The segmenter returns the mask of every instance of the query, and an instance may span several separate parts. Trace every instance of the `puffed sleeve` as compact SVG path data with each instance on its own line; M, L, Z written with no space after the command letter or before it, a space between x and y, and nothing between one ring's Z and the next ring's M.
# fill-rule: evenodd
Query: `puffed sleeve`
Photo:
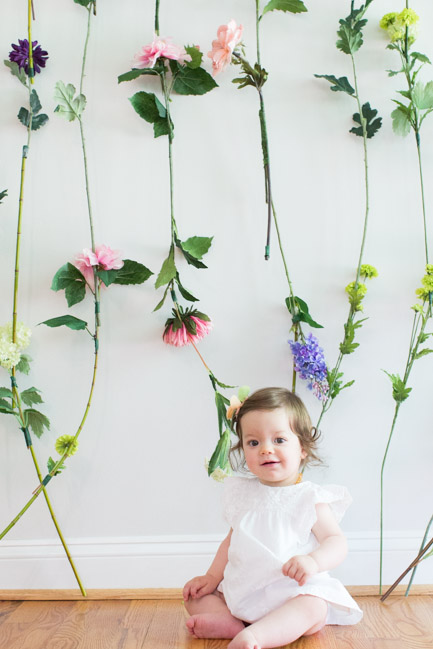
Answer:
M316 504L325 503L329 505L337 521L340 522L345 512L353 500L345 486L329 485L322 486L311 483L310 482L308 488L304 490L297 504L296 511L293 523L302 542L307 542L312 529L317 520Z

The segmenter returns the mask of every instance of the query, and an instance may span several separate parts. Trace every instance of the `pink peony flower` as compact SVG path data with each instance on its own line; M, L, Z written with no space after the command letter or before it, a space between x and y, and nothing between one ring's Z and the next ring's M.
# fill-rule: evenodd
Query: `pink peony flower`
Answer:
M203 338L212 330L213 325L209 318L204 314L195 310L183 312L180 306L179 314L173 309L174 318L167 319L165 330L163 336L164 343L180 347L193 343L195 343Z
M208 57L212 59L213 76L215 76L226 68L230 64L233 52L237 44L241 41L243 30L243 26L241 25L237 26L235 21L232 18L227 25L223 25L218 28L217 35L217 39L212 42L212 50L208 53Z
M191 61L191 56L187 54L186 50L182 47L174 45L171 38L161 38L154 33L154 39L152 43L142 47L140 51L135 54L133 64L135 68L143 69L144 68L153 68L158 58L165 58L175 60L182 64L186 61Z
M94 276L93 269L96 265L101 269L106 270L119 269L123 267L124 263L120 256L120 252L117 250L112 250L109 246L101 245L95 248L95 252L89 249L83 249L83 253L77 256L74 265L78 268L85 278L87 283L93 288L94 284Z

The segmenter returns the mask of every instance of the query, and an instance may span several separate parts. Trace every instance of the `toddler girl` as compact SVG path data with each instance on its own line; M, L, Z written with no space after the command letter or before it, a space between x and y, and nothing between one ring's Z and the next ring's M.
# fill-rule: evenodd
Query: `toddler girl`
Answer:
M262 649L282 646L292 642L301 636L316 633L326 624L354 624L362 618L362 612L341 583L328 575L327 571L339 565L347 555L347 544L338 523L351 500L346 488L333 485L322 487L307 481L302 482L301 467L316 459L316 444L318 435L302 402L297 396L283 388L266 388L256 392L246 399L239 409L236 418L236 431L240 440L233 450L243 454L245 462L253 477L232 477L225 480L224 507L225 517L231 529L219 548L208 572L187 582L183 591L185 605L190 616L187 622L188 631L197 638L231 638L228 649Z

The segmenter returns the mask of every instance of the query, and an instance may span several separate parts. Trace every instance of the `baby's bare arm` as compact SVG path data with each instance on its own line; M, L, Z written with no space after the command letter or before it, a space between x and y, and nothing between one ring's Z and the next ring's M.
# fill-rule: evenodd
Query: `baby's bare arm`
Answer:
M347 542L328 504L321 503L316 506L317 520L312 530L320 545L317 549L307 555L298 555L293 557L283 565L282 573L294 579L302 586L308 581L308 578L320 572L332 569L337 566L343 561L347 554Z
M206 574L192 579L185 584L183 591L183 596L185 602L190 598L197 599L213 592L216 588L223 578L224 571L228 561L228 552L232 531L231 529L230 532L220 545L213 561Z

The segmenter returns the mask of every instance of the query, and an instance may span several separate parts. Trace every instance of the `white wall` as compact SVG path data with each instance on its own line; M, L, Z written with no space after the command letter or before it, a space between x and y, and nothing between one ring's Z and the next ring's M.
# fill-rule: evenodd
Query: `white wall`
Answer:
M49 485L50 496L87 587L178 586L191 574L204 569L225 528L220 513L221 485L208 479L202 465L217 441L217 422L211 385L194 350L164 346L161 336L170 305L151 313L161 296L150 282L140 287L111 287L103 294L100 368L94 401L76 456L69 461L69 469ZM252 386L290 385L289 317L284 304L288 291L274 235L271 261L264 262L265 214L256 92L249 88L239 92L231 82L235 71L229 70L217 80L221 87L202 97L174 97L171 108L175 126L174 155L176 216L181 236L214 235L214 244L207 258L208 270L196 271L179 259L182 279L214 321L214 332L199 347L207 362L221 381ZM344 94L330 92L327 82L313 78L314 73L351 77L350 59L335 48L337 21L349 13L349 1L306 2L311 11L298 17L275 12L264 17L262 31L262 63L270 74L265 92L273 171L273 188L285 250L297 294L307 300L314 317L326 327L319 333L329 364L334 364L348 308L344 286L355 278L364 210L362 140L348 133L357 104ZM395 90L404 87L400 78L388 79L385 69L397 67L396 54L385 49L387 42L378 27L380 16L396 7L377 0L369 10L364 45L357 57L360 93L383 116L383 129L369 144L371 211L365 262L377 266L381 276L369 284L364 313L369 319L357 337L362 346L344 362L345 376L357 383L339 396L323 423L322 455L328 466L308 472L311 480L347 484L355 500L343 522L354 552L338 573L348 584L378 582L379 471L394 408L389 381L381 369L402 373L406 359L416 289L424 272L423 239L414 137L398 138L392 132L390 114ZM53 85L60 79L78 86L87 13L71 0L37 1L34 36L51 55L46 69L37 79L37 91L51 122L32 137L25 197L19 307L19 317L33 328L31 377L21 377L20 386L41 388L52 427L34 446L44 464L60 434L74 434L86 403L93 362L92 345L84 333L35 326L41 321L68 312L64 297L49 290L54 271L90 243L78 126L54 115ZM167 138L153 139L152 128L135 114L127 98L154 85L146 78L118 86L116 77L130 68L133 53L152 39L154 1L121 1L99 3L90 43L84 91L88 100L85 119L97 241L122 250L124 257L140 260L156 273L166 255L170 238ZM413 394L402 407L386 471L386 582L392 582L415 555L425 526L432 513L431 357L416 362L410 382ZM60 550L42 497L0 545L0 588L74 587L74 580ZM0 189L8 187L9 195L0 209L1 285L0 323L10 319L20 158L26 132L15 116L26 100L25 90L5 67L1 68L0 121L1 136ZM161 35L171 35L177 43L198 43L206 54L219 25L233 17L243 24L247 56L254 60L254 1L161 0ZM29 454L13 421L0 418L0 528L5 526L28 499L37 483ZM26 3L3 0L0 33L5 59L10 43L26 36ZM433 120L423 123L424 168L431 235L433 152ZM417 50L433 56L429 35L433 17L432 3L414 2L414 8L423 16ZM320 405L301 382L298 390L316 420ZM419 583L433 581L433 561L418 571ZM90 301L70 311L79 317L91 317ZM2 370L2 386L9 376Z

